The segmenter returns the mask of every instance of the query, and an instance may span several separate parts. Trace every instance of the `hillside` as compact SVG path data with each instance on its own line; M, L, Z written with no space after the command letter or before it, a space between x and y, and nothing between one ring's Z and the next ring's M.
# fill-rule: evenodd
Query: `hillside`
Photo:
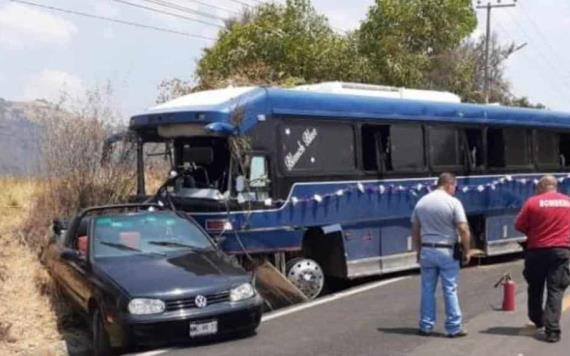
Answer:
M30 102L18 102L8 101L0 98L0 175L18 176L29 175L34 175L38 172L38 168L40 153L40 142L41 122L43 117L57 113L59 111L53 105L44 101L38 100Z

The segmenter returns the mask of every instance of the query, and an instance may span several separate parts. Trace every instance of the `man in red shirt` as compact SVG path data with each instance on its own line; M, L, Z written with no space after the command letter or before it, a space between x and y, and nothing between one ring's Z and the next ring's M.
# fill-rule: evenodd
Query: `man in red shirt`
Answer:
M559 323L564 292L570 283L570 271L569 267L570 255L570 197L557 192L557 178L548 175L541 178L537 187L537 194L527 200L523 206L516 220L515 227L527 236L525 256L525 265L523 273L528 285L528 317L538 328L545 327L546 342L556 342L560 340L560 327ZM543 297L545 282L547 287L547 297L546 304L543 309Z

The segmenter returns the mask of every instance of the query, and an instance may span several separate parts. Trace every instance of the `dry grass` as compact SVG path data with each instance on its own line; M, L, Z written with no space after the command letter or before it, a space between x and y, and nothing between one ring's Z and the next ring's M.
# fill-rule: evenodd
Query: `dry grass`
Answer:
M75 352L85 346L85 332L80 330L77 317L71 312L66 300L60 296L51 278L40 262L39 254L46 245L50 224L55 217L71 218L81 209L95 205L124 202L134 193L135 181L134 151L132 145L125 141L108 161L103 160L103 142L114 129L117 116L108 106L106 93L95 92L88 94L85 102L79 103L76 109L58 111L59 115L37 115L42 127L41 151L42 155L41 179L31 180L0 177L0 355L22 354L41 355L64 353L62 338ZM149 183L158 181L149 177Z
M38 188L37 182L33 180L20 180L12 178L2 178L0 182L0 206L2 217L0 221L0 268L2 281L0 285L0 355L25 354L23 355L53 354L56 349L60 348L62 337L58 331L57 316L50 300L45 294L45 286L37 281L49 279L37 256L24 244L19 231L19 227L26 217L30 207L31 198Z

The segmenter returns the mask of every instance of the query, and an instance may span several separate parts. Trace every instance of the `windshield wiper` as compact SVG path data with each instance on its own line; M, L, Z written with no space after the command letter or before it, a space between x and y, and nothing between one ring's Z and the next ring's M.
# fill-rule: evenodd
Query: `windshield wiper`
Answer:
M154 254L162 256L164 256L164 254L159 252L151 251L152 252L147 251L143 251L139 249L120 243L111 242L105 241L97 241L101 244L108 246L114 247L118 249L125 250L133 251L141 253L150 254Z
M148 241L148 244L169 247L182 247L190 249L197 251L198 250L206 250L203 248L198 247L191 245L185 244L180 242L170 241L158 241L154 240L156 241Z

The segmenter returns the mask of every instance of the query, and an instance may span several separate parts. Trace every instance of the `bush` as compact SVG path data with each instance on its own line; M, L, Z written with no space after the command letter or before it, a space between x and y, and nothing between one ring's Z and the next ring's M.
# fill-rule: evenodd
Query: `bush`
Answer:
M40 182L41 186L34 195L29 215L24 224L24 240L31 248L37 251L45 243L51 221L57 217L71 217L84 208L95 205L108 204L126 201L128 196L134 194L136 175L133 145L126 142L122 145L120 151L115 153L107 164L102 165L104 139L121 128L119 115L111 109L112 91L108 88L88 92L85 98L71 103L68 97L64 97L57 106L56 114L46 116L39 113L42 128Z

